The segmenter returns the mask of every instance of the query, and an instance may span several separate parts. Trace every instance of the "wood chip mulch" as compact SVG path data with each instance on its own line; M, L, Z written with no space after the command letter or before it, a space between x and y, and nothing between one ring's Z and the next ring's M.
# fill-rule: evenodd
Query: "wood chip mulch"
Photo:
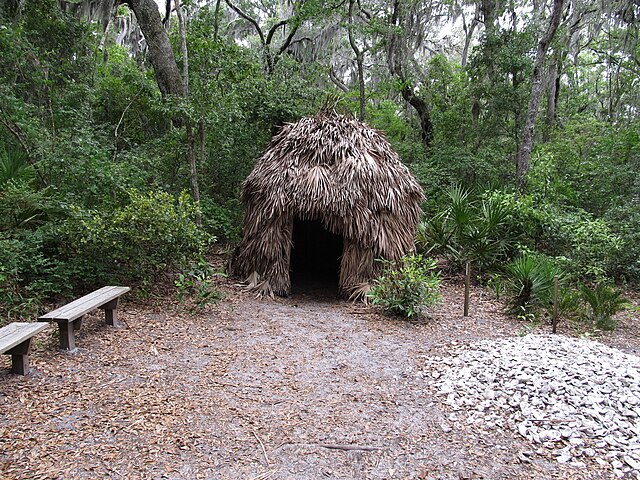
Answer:
M449 348L483 339L514 336L527 330L521 322L506 317L491 295L475 287L472 293L472 315L462 318L462 285L447 283L443 305L435 309L429 319L410 322L383 316L371 307L306 295L274 300L257 300L227 282L220 285L227 297L217 305L194 313L172 299L136 300L129 298L118 312L124 328L106 327L100 314L89 315L75 340L79 348L76 354L58 352L54 327L38 337L31 358L33 372L27 377L9 375L9 358L4 356L0 371L0 477L8 479L93 479L97 478L156 479L457 479L610 478L610 473L593 468L580 472L542 455L523 457L532 447L514 433L496 430L491 437L470 427L463 431L443 431L441 424L448 412L416 373L428 356L445 354ZM620 329L601 340L635 354L640 346L640 324L637 313L622 317ZM574 334L568 325L561 325L561 333Z

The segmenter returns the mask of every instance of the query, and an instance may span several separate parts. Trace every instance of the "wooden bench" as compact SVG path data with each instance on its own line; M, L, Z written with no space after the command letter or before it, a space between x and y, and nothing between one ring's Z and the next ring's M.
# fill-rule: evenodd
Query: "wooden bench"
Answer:
M59 328L61 349L70 351L75 349L75 342L74 331L80 329L82 322L82 317L86 314L98 308L105 310L105 317L107 325L117 326L117 308L119 297L130 290L130 287L112 286L105 286L66 305L44 315L37 319L41 322L57 322Z
M12 355L12 363L11 372L15 374L26 375L29 371L29 355L31 348L31 341L33 336L48 327L40 323L34 323L14 322L4 327L0 328L0 353Z

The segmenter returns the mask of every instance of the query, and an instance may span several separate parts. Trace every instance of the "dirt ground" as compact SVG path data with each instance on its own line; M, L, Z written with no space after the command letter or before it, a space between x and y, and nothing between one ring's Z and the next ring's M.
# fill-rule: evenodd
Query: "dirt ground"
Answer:
M106 327L100 315L90 315L77 335L77 354L59 353L54 329L38 337L32 357L33 373L25 378L8 374L8 356L0 367L0 477L10 479L64 478L69 479L121 478L186 479L488 479L611 478L611 474L594 465L580 471L558 463L550 456L529 453L535 448L510 431L495 430L491 436L472 430L457 431L441 428L448 411L429 391L426 379L416 374L427 357L442 354L456 344L525 333L525 324L505 317L489 294L473 290L471 317L462 318L462 286L445 284L443 306L435 308L430 319L413 322L382 316L370 307L313 295L298 294L287 299L259 300L229 284L222 286L226 299L195 314L167 299L125 301L119 314L125 328ZM636 355L640 346L639 322L630 316L623 318L619 330L602 340Z

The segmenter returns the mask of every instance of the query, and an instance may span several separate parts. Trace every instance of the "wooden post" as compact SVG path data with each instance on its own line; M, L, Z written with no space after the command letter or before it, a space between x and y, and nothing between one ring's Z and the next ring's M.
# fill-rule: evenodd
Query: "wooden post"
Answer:
M68 351L72 351L75 350L74 326L72 322L64 321L58 321L60 341L60 349Z
M119 325L117 317L117 309L119 298L116 298L99 308L103 309L105 312L105 320L106 324L111 326L118 327Z
M468 318L469 312L469 307L470 285L470 261L467 261L466 264L465 288L464 307L464 311L463 316Z
M31 348L31 338L28 339L7 352L7 353L11 355L12 363L11 372L15 374L26 375L29 373L29 355Z
M556 333L558 318L558 280L557 276L554 276L553 295L553 307L552 330L553 335Z

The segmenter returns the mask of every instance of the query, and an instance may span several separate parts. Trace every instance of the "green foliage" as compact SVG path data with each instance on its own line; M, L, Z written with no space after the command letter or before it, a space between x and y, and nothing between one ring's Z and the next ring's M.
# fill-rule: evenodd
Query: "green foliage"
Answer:
M48 254L46 236L39 231L25 230L11 233L0 231L0 325L11 321L30 320L36 315L42 301L51 296L68 292L69 285L68 280L64 275L63 265Z
M471 96L474 100L477 111L477 124L475 128L475 142L479 148L502 152L502 161L513 159L519 142L519 138L526 113L531 87L530 81L536 37L533 29L529 28L521 31L510 29L499 29L482 36L480 43L471 56L467 67L471 82Z
M482 269L490 268L505 257L513 240L510 238L507 223L509 212L499 196L488 195L478 200L472 198L472 192L457 185L447 190L449 201L447 207L420 224L417 231L417 243L419 248L427 254L433 254L442 256L460 267L467 261L472 261Z
M0 190L9 182L12 181L18 183L32 184L35 178L35 169L27 163L25 154L17 148L9 145L0 146Z
M402 111L398 104L386 99L381 99L373 105L369 106L367 112L368 116L366 120L368 124L384 132L385 135L405 164L413 166L422 165L426 160L426 152L419 133L407 119L401 115Z
M589 213L579 210L559 212L557 216L551 220L546 238L552 252L555 250L556 254L565 255L571 259L573 273L580 277L594 279L602 279L613 271L617 256L622 246L622 239L612 231L605 221L601 219L593 218Z
M559 319L567 319L573 321L578 319L582 313L583 309L580 292L575 287L565 284L559 286L558 295L558 315ZM549 305L547 309L548 316L551 317L553 313L553 305Z
M578 207L597 216L603 216L610 208L619 206L637 191L636 177L640 164L640 135L637 121L627 125L616 125L586 117L576 116L570 120L560 133L549 142L538 147L532 162L532 169L529 176L531 192L546 201Z
M490 274L486 284L493 292L495 294L496 300L500 300L501 296L505 289L505 280L503 276L499 272Z
M192 264L184 271L180 273L174 283L177 288L178 299L182 302L186 302L190 298L193 310L203 309L206 305L219 302L223 297L222 293L215 289L214 282L215 276L224 275L216 272L205 259L200 259L199 261Z
M26 183L10 181L0 188L0 230L6 230L34 228L46 221L47 217L47 210L53 207L45 191L35 191Z
M591 214L581 209L541 202L537 203L532 194L518 197L511 193L495 192L492 195L503 204L508 213L507 222L513 238L517 238L523 248L538 251L555 258L561 263L569 274L576 278L597 279L613 274L616 270L620 252L624 244L622 237L615 232L604 219L595 217Z
M621 243L614 256L611 260L612 275L633 285L640 285L640 202L636 201L630 201L619 207L609 210L607 217L607 224L611 225L611 229L617 237Z
M587 318L590 323L597 328L603 330L613 330L616 326L616 322L613 316L629 307L630 303L628 299L622 296L622 291L610 285L604 283L600 283L592 287L582 284L579 289L583 300L587 303L589 309L587 314Z
M379 260L383 266L382 273L374 282L373 286L368 295L373 304L380 305L387 312L410 318L420 314L425 307L435 304L440 298L439 288L440 284L440 276L432 271L436 268L435 260L425 259L420 255L403 256L397 264L387 260Z
M552 301L554 276L563 279L563 273L555 264L544 256L529 254L525 254L506 265L505 270L507 276L506 289L509 297L508 304L510 311L515 314L528 314L533 313L539 309L548 307Z
M238 202L230 201L225 207L207 198L201 201L201 206L203 221L203 228L209 233L213 235L220 240L231 241L237 240L240 235L240 230L239 226L241 221L242 211Z
M86 281L105 281L109 279L149 282L154 280L167 269L180 269L203 254L208 244L213 238L205 234L194 222L198 209L185 192L176 199L171 195L163 192L155 191L144 193L133 190L129 193L129 204L109 211L87 212L74 208L72 216L64 226L61 233L65 234L67 242L64 246L70 262L80 271Z

